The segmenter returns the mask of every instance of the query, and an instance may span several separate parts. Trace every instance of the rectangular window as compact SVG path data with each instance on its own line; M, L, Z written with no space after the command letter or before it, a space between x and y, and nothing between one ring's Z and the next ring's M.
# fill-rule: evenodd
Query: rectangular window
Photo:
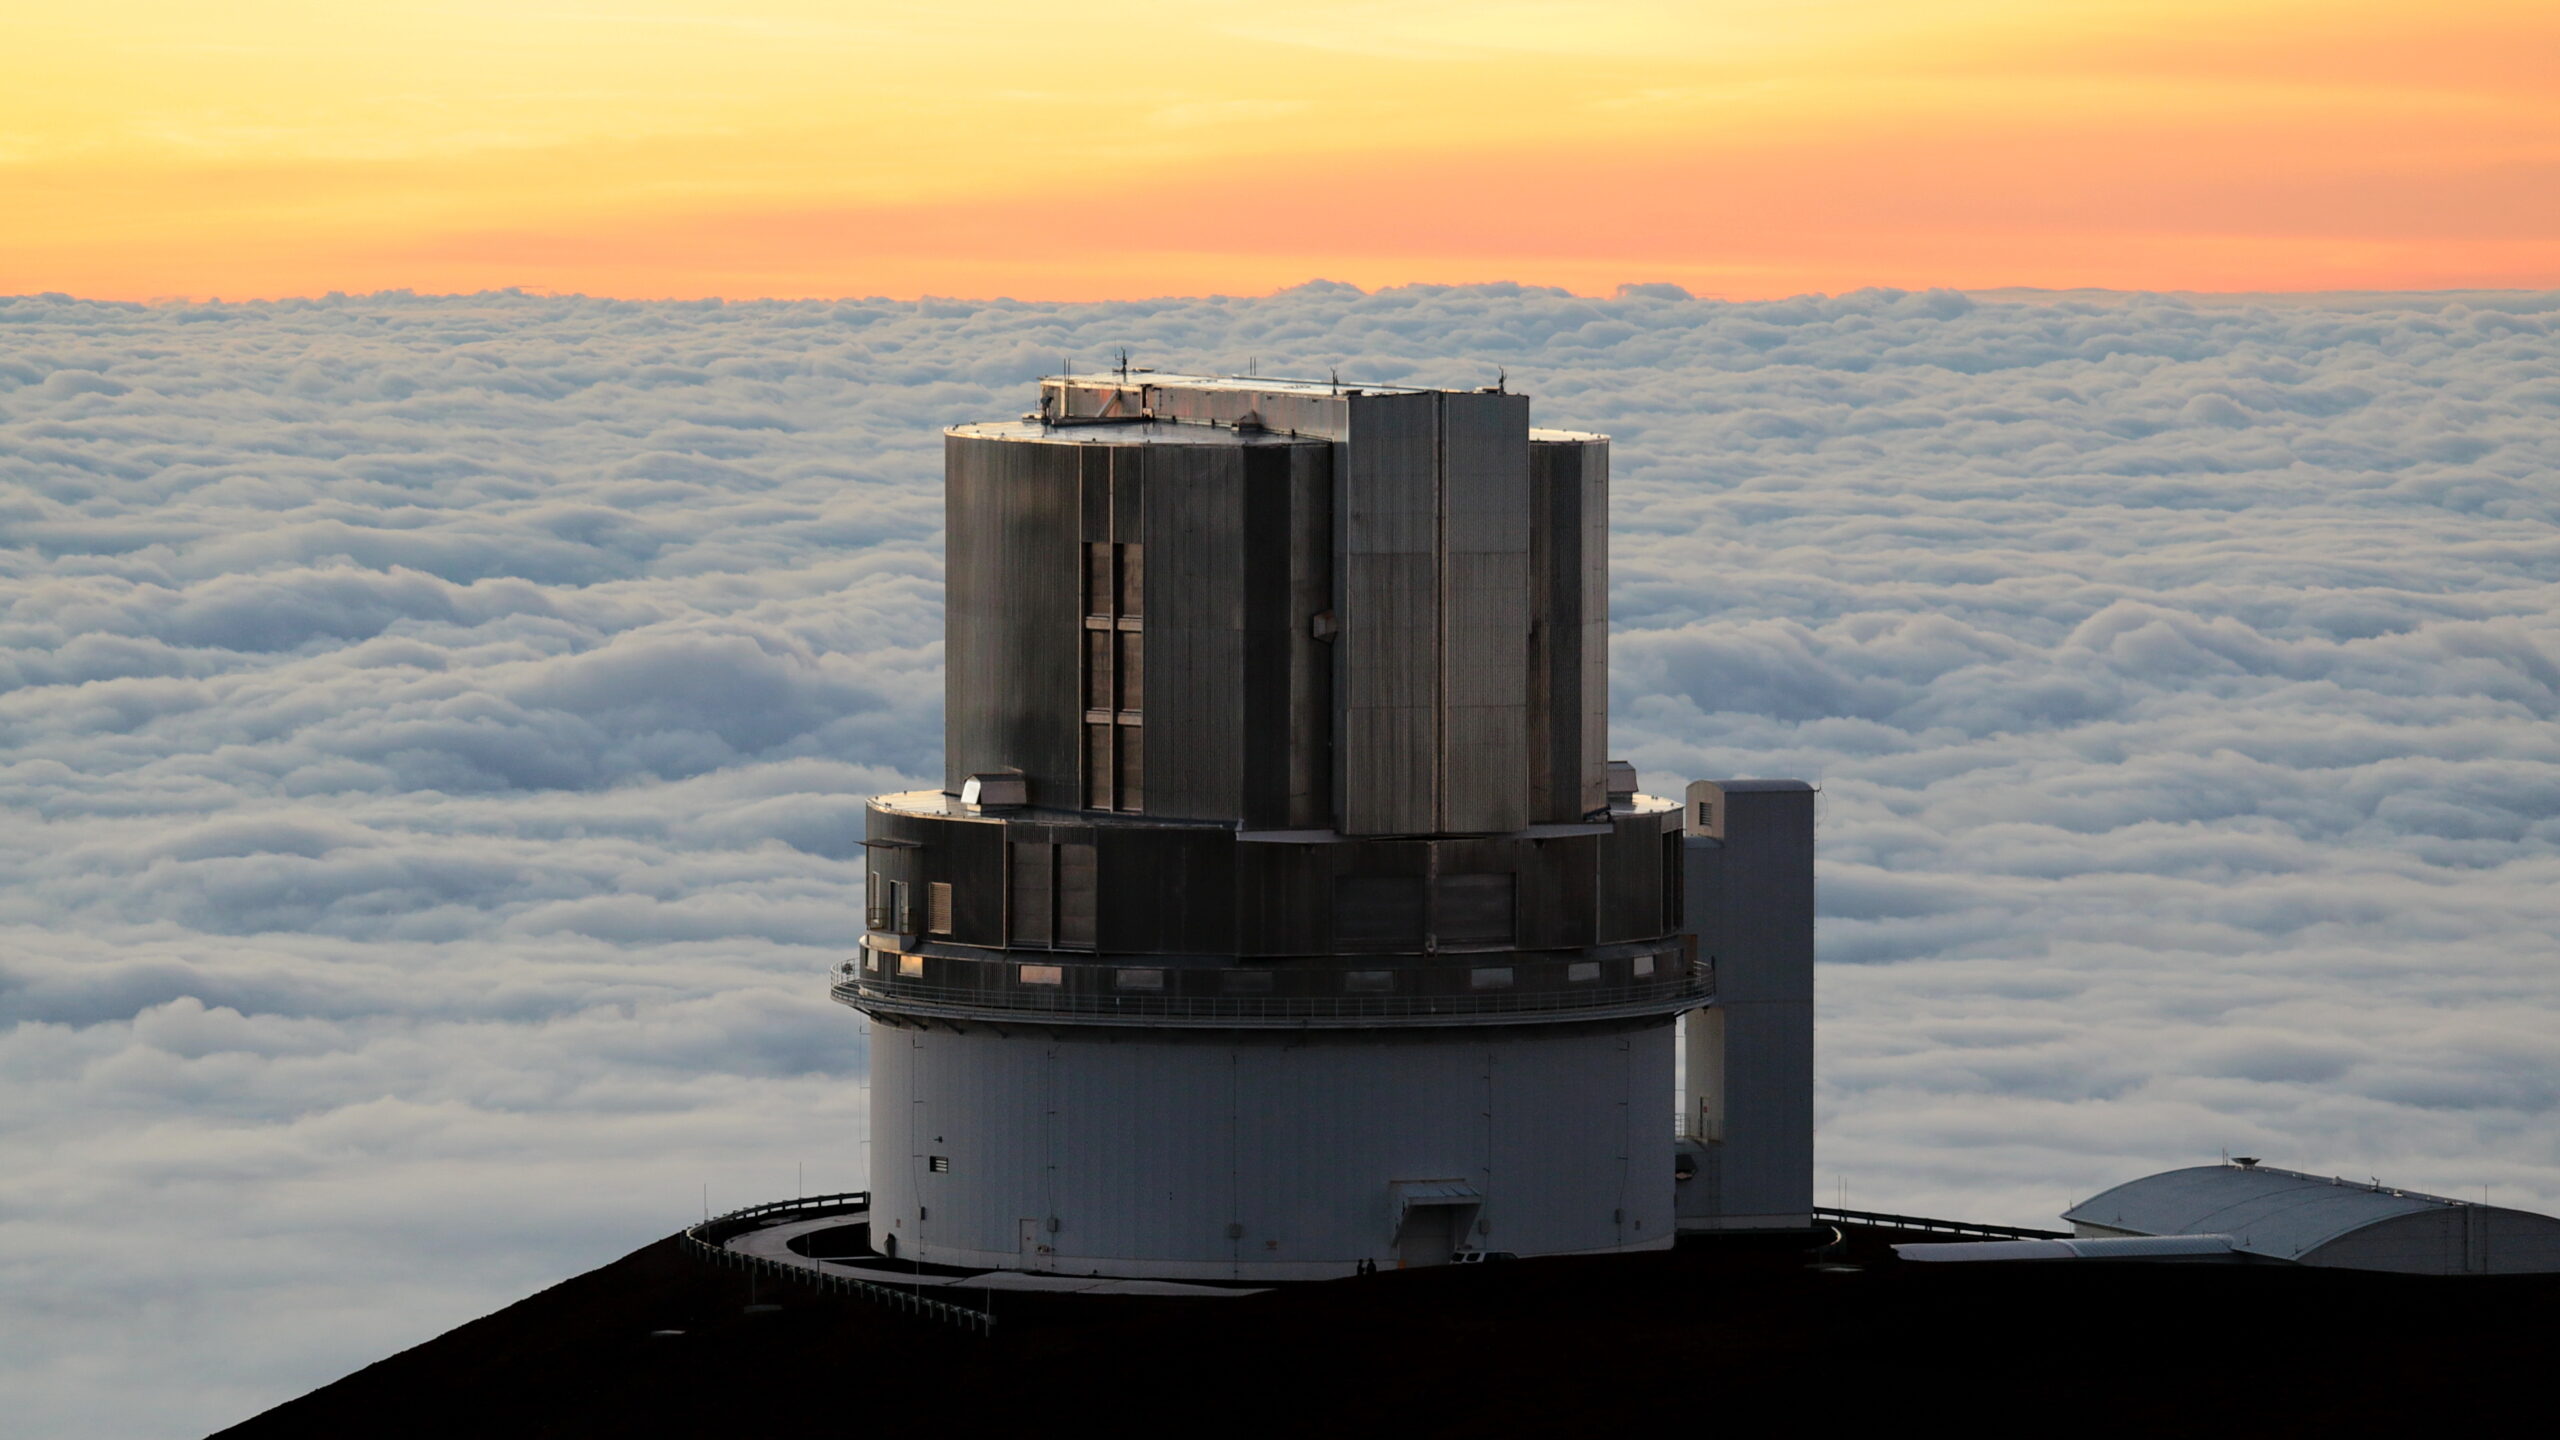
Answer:
M951 1166L950 1159L946 1156L935 1155L928 1157L928 1170L932 1173L949 1173Z
M920 979L924 972L924 957L920 955L901 953L898 958L898 976L903 979Z
M1143 616L1143 545L1135 543L1119 545L1118 614L1127 617Z
M1160 991L1165 988L1165 971L1159 968L1122 968L1115 971L1114 983L1117 990Z
M1112 740L1113 725L1107 722L1089 724L1085 727L1087 808L1106 810L1111 809L1114 796L1113 781L1115 770Z
M1028 986L1061 986L1063 982L1063 967L1056 965L1034 964L1023 964L1018 967L1018 983Z
M1713 818L1714 808L1712 801L1703 800L1696 802L1696 828L1702 832L1711 832L1714 824Z
M1345 990L1357 993L1370 993L1387 992L1393 989L1393 972L1385 970L1357 970L1345 972Z
M1112 613L1112 601L1114 593L1111 546L1106 543L1088 543L1084 546L1086 574L1085 578L1086 614L1106 617Z
M1062 947L1091 949L1095 943L1097 907L1097 869L1094 845L1087 843L1065 843L1057 846L1058 868L1056 924L1056 943Z
M1118 809L1129 812L1143 811L1143 777L1144 763L1143 728L1135 725L1120 725L1115 727L1117 731L1117 753Z
M1509 874L1459 874L1438 876L1436 891L1436 911L1433 928L1440 944L1453 946L1510 945L1515 941L1514 899L1516 878Z
M1471 970L1469 978L1470 987L1476 989L1495 989L1512 987L1515 978L1513 967L1478 967Z
M1084 632L1085 648L1085 707L1088 712L1107 712L1114 708L1113 670L1114 632L1102 629L1088 629Z
M1116 665L1118 688L1118 709L1128 713L1143 710L1143 631L1115 631L1112 637L1116 642Z
M949 935L953 925L953 892L951 882L932 882L928 888L928 931L938 935Z
M884 882L875 871L866 870L866 928L878 932L890 929L892 922L883 894Z
M914 933L914 925L907 884L899 881L891 881L886 884L888 906L892 928L902 935Z
M1052 938L1052 845L1040 842L1013 842L1010 847L1008 939L1013 944L1049 945Z
M1600 978L1601 966L1596 962L1574 962L1569 964L1566 977L1569 983L1578 983L1594 981Z
M878 974L881 967L880 952L865 946L861 950L862 967L867 973Z
M1631 962L1632 975L1639 979L1652 977L1655 970L1655 957L1651 955L1638 955Z

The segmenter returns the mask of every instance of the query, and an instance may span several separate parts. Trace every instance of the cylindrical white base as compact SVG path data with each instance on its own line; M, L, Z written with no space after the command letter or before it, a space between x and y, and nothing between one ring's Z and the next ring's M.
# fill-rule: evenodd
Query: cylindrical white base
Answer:
M1385 1267L1443 1262L1457 1246L1533 1255L1660 1249L1674 1241L1673 1137L1661 1111L1673 1084L1673 1022L1667 1017L1626 1024L1310 1034L1172 1030L876 1028L871 1053L873 1242L933 1264L1164 1278L1316 1279L1349 1274L1364 1259Z

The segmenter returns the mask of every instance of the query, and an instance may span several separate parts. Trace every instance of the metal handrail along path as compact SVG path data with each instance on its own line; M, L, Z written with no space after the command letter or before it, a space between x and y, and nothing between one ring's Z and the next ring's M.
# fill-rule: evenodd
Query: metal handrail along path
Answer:
M1811 1212L1814 1220L1831 1223L1848 1223L1877 1228L2009 1239L2073 1239L2072 1232L1983 1224L1877 1212L1818 1207Z
M920 1295L917 1291L861 1279L816 1263L792 1264L727 1248L724 1239L754 1227L745 1223L778 1214L805 1213L813 1217L830 1213L868 1213L871 1196L866 1190L763 1203L725 1212L682 1232L691 1252L707 1262L806 1283L820 1289L858 1297L908 1314L961 1328L988 1339L996 1321L988 1312Z

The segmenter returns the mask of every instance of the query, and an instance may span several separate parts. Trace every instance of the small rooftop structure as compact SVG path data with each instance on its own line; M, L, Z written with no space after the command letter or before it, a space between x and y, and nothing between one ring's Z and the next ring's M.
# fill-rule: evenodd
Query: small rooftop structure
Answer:
M2073 1207L2064 1216L2082 1240L2134 1237L2227 1237L2234 1253L2308 1265L2421 1274L2507 1274L2560 1272L2560 1218L2337 1177L2288 1171L2245 1160L2167 1171L2113 1187Z

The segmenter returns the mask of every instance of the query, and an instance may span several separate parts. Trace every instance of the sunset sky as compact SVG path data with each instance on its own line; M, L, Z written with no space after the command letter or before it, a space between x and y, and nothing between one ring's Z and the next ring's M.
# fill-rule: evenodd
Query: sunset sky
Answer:
M1002 3L891 6L797 0L312 4L25 6L0 27L0 289L136 299L511 286L635 297L941 295L1072 299L1265 290L1320 276L1366 285L1511 279L1604 294L1623 281L1669 281L1736 299L1887 284L2269 290L2560 286L2560 5L2496 1L1696 0L1686 4L1390 3L1108 8Z

